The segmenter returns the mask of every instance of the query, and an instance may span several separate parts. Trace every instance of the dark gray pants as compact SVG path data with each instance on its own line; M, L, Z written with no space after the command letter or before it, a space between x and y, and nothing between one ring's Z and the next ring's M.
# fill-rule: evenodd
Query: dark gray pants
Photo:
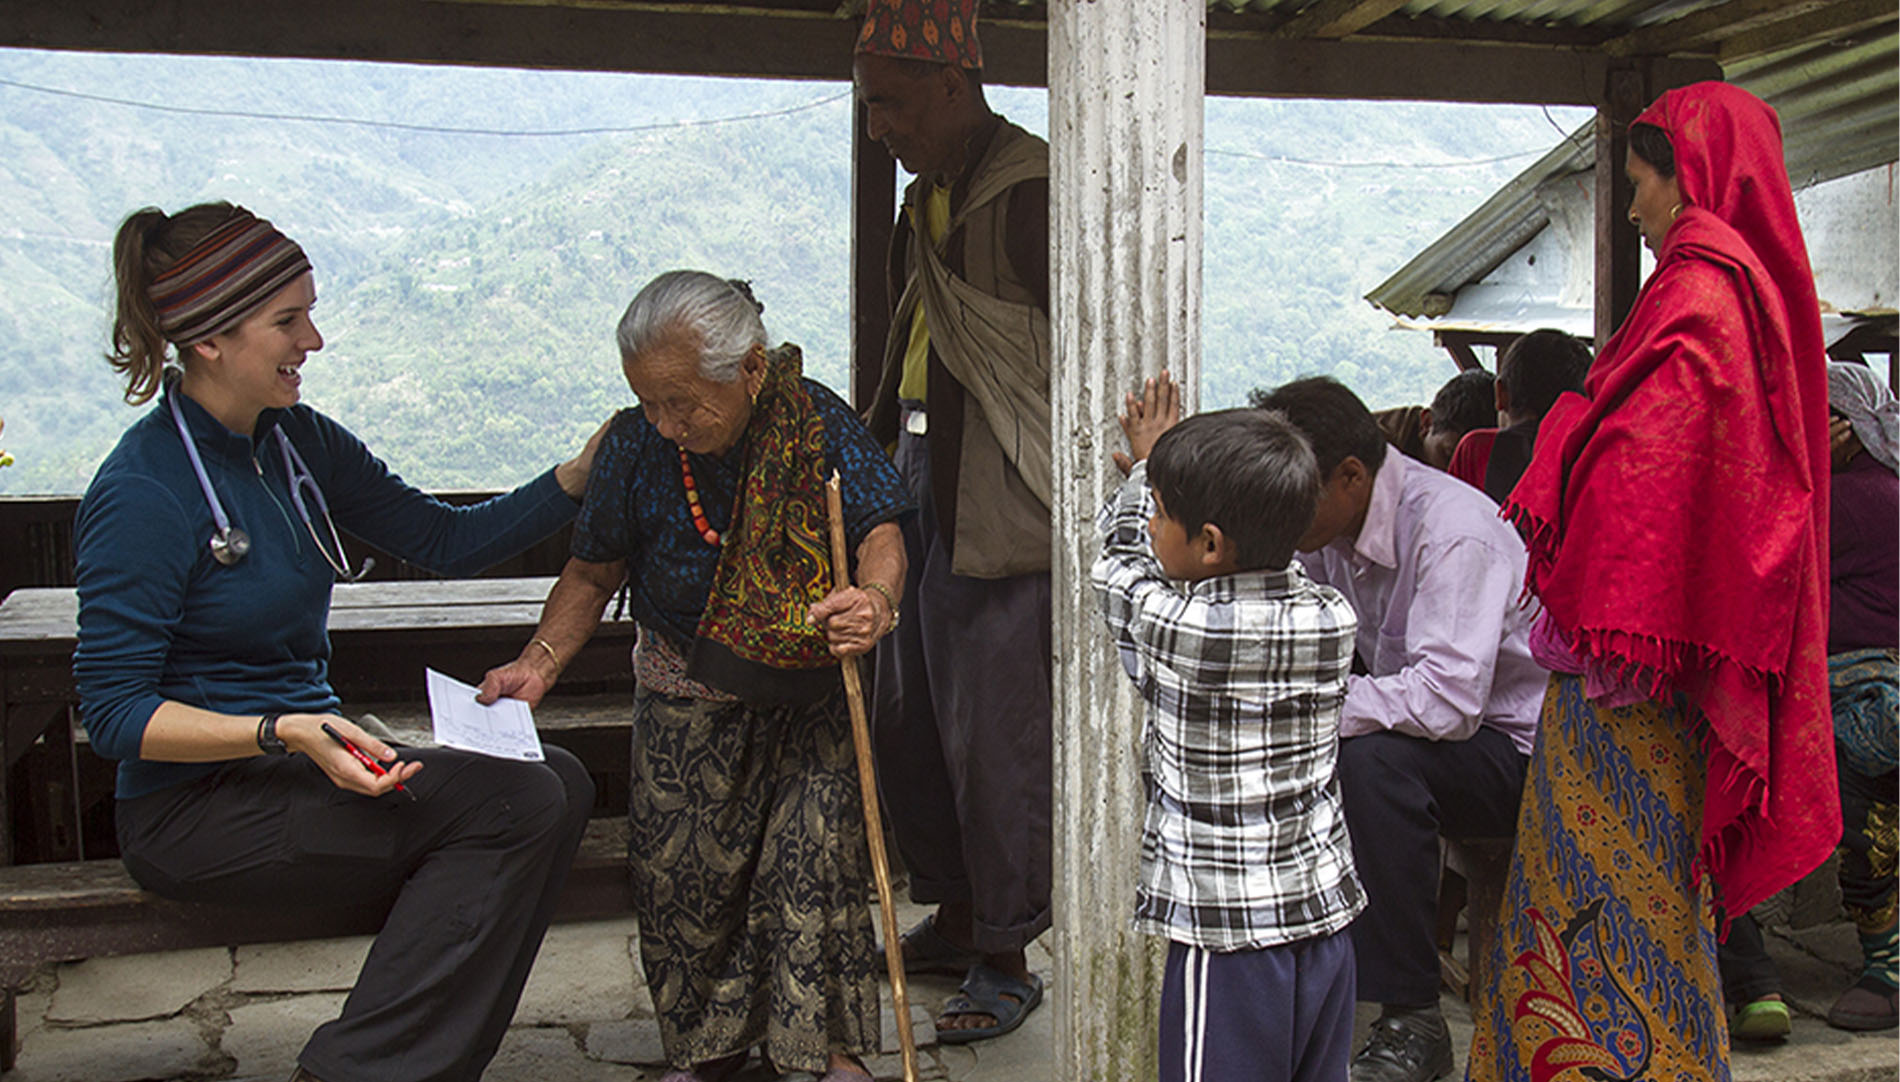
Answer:
M576 758L550 746L546 765L506 761L445 749L412 750L404 755L427 764L407 785L417 801L393 793L374 800L339 790L303 755L242 760L208 777L117 804L117 824L124 862L140 884L164 896L189 901L270 907L390 905L390 913L338 1018L317 1028L298 1060L325 1082L470 1082L480 1077L504 1035L585 828L595 789Z
M1434 936L1438 889L1439 837L1509 838L1515 834L1528 757L1518 752L1509 737L1496 729L1482 728L1466 741L1434 741L1388 731L1341 740L1336 767L1357 870L1367 896L1367 907L1350 927L1356 958L1358 999L1407 1007L1437 1003L1440 975Z
M921 509L903 528L909 564L903 620L877 650L874 735L880 789L910 881L912 898L920 903L967 902L972 906L974 946L985 954L1021 950L1050 925L1052 741L1051 702L1052 656L1049 575L1037 573L992 580L953 575L931 502L927 446L921 438L900 435L897 464Z

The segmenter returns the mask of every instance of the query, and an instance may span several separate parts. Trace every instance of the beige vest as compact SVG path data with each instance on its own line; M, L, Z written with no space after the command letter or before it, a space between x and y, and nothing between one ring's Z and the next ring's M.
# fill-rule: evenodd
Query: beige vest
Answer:
M957 276L943 263L943 245L933 245L913 229L906 255L907 279L887 341L883 378L874 408L874 433L888 414L894 428L895 391L909 337L910 321L904 317L921 299L933 350L966 393L958 477L953 572L991 579L1051 568L1051 487L1050 330L1047 317L1035 304L1035 295L1016 277L1006 253L1003 193L1021 181L1048 177L1047 143L1006 122L992 141L971 182L969 194L951 220L944 239L963 231L964 277ZM906 207L919 215L926 188L920 179L906 191Z

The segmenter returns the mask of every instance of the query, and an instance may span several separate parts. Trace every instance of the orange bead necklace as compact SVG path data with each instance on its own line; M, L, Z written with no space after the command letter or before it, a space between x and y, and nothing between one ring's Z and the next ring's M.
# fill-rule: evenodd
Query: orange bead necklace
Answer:
M705 541L710 545L719 546L721 542L720 534L711 526L705 514L691 467L687 451L682 446L679 450L683 481L687 502L694 526Z

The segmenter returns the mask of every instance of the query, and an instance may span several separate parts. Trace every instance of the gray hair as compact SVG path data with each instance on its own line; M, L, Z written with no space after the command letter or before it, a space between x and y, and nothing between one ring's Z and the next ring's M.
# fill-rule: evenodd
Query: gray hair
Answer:
M723 279L703 271L677 270L658 275L635 296L619 322L616 337L624 361L633 359L674 333L690 334L700 346L700 374L713 382L730 383L739 377L742 360L755 347L767 346L766 330L761 318L763 307L752 296L747 282Z

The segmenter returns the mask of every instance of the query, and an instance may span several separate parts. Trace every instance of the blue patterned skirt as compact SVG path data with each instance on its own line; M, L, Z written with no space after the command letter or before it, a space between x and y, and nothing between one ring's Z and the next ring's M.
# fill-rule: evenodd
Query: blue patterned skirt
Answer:
M1599 710L1584 697L1582 677L1557 675L1551 681L1526 782L1513 859L1491 964L1497 985L1473 1005L1475 1028L1467 1078L1484 1082L1727 1082L1729 1041L1716 959L1716 938L1707 888L1690 885L1699 840L1705 764L1692 723L1677 705L1651 702Z

